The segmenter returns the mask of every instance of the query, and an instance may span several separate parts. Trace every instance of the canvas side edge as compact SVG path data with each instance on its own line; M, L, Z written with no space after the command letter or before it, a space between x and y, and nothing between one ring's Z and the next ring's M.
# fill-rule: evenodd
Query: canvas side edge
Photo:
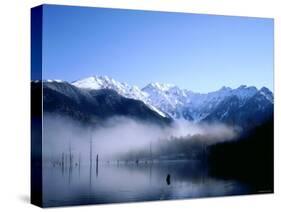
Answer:
M31 203L40 207L43 207L42 186L42 128L42 32L43 10L43 6L39 6L31 9Z

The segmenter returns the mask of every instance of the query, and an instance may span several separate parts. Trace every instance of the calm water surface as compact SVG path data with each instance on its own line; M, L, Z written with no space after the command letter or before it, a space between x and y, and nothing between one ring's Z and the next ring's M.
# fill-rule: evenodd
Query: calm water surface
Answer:
M97 168L95 164L91 166L80 166L66 167L47 165L43 168L43 201L45 207L70 205L89 204L114 203L122 202L143 201L177 199L188 198L209 197L231 195L246 194L251 191L245 183L234 180L226 180L215 178L209 175L206 167L198 162L190 161L168 161L166 162L142 163L137 164L132 162L128 164L122 163L100 163Z

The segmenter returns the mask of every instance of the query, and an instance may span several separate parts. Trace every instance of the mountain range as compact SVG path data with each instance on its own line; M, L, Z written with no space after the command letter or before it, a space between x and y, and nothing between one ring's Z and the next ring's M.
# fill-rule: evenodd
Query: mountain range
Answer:
M92 90L79 88L67 82L59 81L52 81L48 80L43 82L43 113L51 113L70 117L83 123L98 124L102 123L103 120L116 116L128 117L144 121L149 121L158 124L166 124L170 122L170 118L161 116L155 111L151 109L141 101L121 96L115 90L109 89L104 89ZM37 81L32 83L32 92L37 93L41 91L42 85Z
M199 93L180 88L175 85L159 83L151 83L142 88L123 83L106 76L93 76L69 83L59 80L47 80L43 82L44 94L44 110L54 112L54 110L65 113L68 111L75 111L77 118L96 120L115 115L120 115L136 117L143 119L151 119L157 122L168 122L177 119L183 119L194 122L219 122L242 127L250 127L258 125L273 117L273 103L274 99L273 94L268 88L264 87L258 89L253 86L242 85L237 88L223 87L219 90L207 93Z

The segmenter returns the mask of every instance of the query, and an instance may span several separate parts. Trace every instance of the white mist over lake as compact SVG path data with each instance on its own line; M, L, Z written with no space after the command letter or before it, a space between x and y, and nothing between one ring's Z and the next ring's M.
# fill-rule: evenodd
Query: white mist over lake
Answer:
M198 135L207 145L233 139L238 135L237 130L224 124L203 124L193 123L182 120L175 121L171 125L163 127L149 122L139 121L124 117L114 117L104 121L102 124L96 127L85 126L78 122L66 117L56 116L45 113L43 125L44 126L43 135L43 153L45 161L60 160L63 155L72 154L76 163L79 159L84 163L89 163L90 146L92 141L92 154L94 155L99 154L101 160L113 158L116 155L120 155L146 148L152 144L164 142L168 139L173 140L173 138L184 138L185 142L191 142L193 137ZM170 143L169 145L174 145Z

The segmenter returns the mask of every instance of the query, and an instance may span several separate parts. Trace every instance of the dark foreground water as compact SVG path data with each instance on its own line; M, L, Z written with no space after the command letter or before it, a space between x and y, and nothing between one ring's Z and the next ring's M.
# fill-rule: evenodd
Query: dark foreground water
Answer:
M192 161L166 161L168 162L140 163L139 164L133 163L128 164L120 163L103 163L99 165L97 170L96 165L91 166L81 166L65 167L48 165L43 168L43 207L87 204L115 203L124 202L162 200L221 196L245 194L251 193L250 187L246 184L237 180L228 180L215 178L209 175L207 168L200 163Z

